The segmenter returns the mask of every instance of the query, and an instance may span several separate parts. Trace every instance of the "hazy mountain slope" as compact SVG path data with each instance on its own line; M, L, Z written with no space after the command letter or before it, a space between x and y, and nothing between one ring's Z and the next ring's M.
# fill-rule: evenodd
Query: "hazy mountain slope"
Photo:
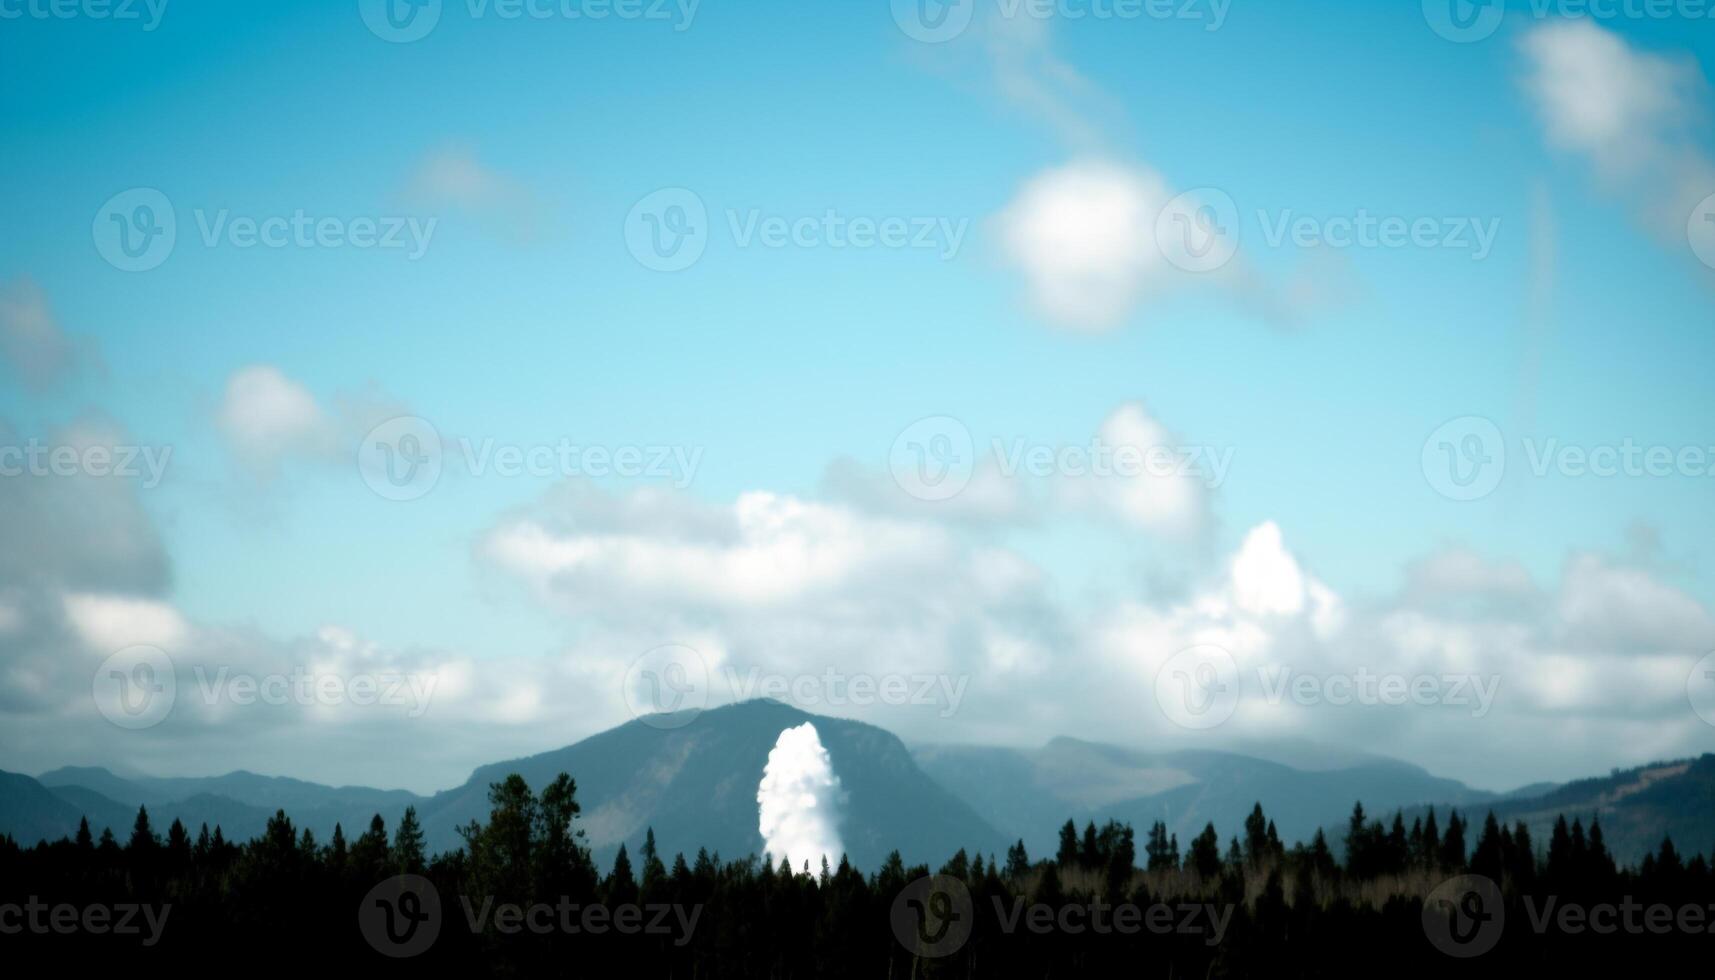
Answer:
M298 827L311 829L321 841L329 840L336 824L342 824L350 837L360 833L378 812L392 828L408 805L427 801L407 791L325 786L285 777L272 777L241 771L215 777L122 777L100 767L61 768L42 775L38 782L88 816L95 831L109 825L122 840L130 832L138 806L147 806L153 828L163 834L175 818L183 822L194 835L203 824L220 828L227 837L240 841L258 835L275 811L284 809Z
M42 839L56 839L76 831L80 816L80 808L57 796L32 777L0 770L0 832L8 833L21 844L30 845Z
M1696 759L1654 764L1563 784L1544 794L1528 797L1506 797L1478 806L1458 807L1473 825L1467 841L1472 847L1488 812L1507 824L1524 821L1538 849L1546 848L1556 817L1579 818L1588 827L1593 817L1599 817L1607 847L1621 863L1634 864L1659 847L1664 836L1671 837L1682 854L1715 854L1715 754L1706 754ZM1422 807L1405 811L1407 824L1423 812Z
M1068 818L1080 821L1118 819L1141 829L1160 819L1184 842L1211 821L1224 838L1237 834L1253 805L1259 800L1285 840L1309 839L1318 827L1342 818L1359 798L1372 810L1431 800L1482 801L1491 797L1408 764L1375 758L1347 768L1307 771L1243 755L1209 751L1142 752L1062 737L1037 750L926 746L916 749L917 760L930 775L970 802L1008 837L1023 839L1034 855L1053 850L1058 828Z
M563 770L576 778L588 841L604 863L623 841L634 851L651 825L664 854L706 847L729 858L762 851L758 826L757 791L769 753L781 731L807 721L814 722L845 793L841 831L848 855L858 866L872 870L895 848L909 861L941 862L961 847L999 853L1006 842L976 811L923 773L899 739L884 730L858 722L815 716L774 701L752 701L704 712L689 725L664 731L637 720L556 751L479 768L464 786L436 796L421 810L432 847L457 847L456 827L472 819L486 819L488 785L515 771L538 788Z

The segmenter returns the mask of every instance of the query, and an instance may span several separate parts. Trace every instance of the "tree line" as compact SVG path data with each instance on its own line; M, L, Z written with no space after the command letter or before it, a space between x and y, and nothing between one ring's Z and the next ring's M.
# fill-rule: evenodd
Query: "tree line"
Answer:
M326 842L279 811L255 839L237 843L205 825L193 832L176 820L161 834L142 807L123 844L110 829L28 846L0 837L0 949L33 948L74 961L168 962L188 956L229 956L269 971L324 969L330 955L371 970L445 963L475 971L507 973L576 963L624 965L625 975L709 978L795 977L1312 976L1463 971L1480 973L1627 963L1654 952L1711 952L1715 936L1676 924L1670 932L1622 929L1602 935L1543 918L1544 903L1647 903L1671 908L1710 907L1715 880L1702 854L1685 860L1669 839L1635 868L1616 863L1596 818L1559 819L1542 845L1521 822L1508 827L1489 815L1476 835L1458 812L1382 822L1356 806L1337 850L1324 833L1287 847L1259 803L1226 845L1211 823L1185 845L1160 821L1146 829L1141 854L1131 825L1064 823L1054 856L1035 858L1020 840L999 857L962 850L937 867L907 865L896 852L867 875L845 860L812 862L787 856L662 855L650 830L635 858L621 845L610 867L598 868L585 841L575 782L565 774L536 791L516 774L490 786L488 819L461 827L462 848L430 856L414 809L390 829L378 814L353 838L337 825ZM359 917L381 887L417 880L438 900L437 935L419 957L404 960L364 933ZM1494 883L1494 903L1474 910L1463 895L1444 912L1505 918L1496 943L1477 957L1458 958L1431 936L1438 891L1464 875ZM155 944L52 925L51 908L141 904L171 908ZM1220 928L1123 928L1115 909L1166 911L1151 923L1220 921ZM635 907L676 928L625 930L615 910ZM507 928L507 907L541 910L539 928ZM591 907L602 909L606 929L566 929ZM959 902L916 900L930 874L936 892L958 892ZM25 904L41 909L51 928L30 929ZM427 920L417 904L382 909ZM1456 931L1488 927L1480 916L1455 923Z

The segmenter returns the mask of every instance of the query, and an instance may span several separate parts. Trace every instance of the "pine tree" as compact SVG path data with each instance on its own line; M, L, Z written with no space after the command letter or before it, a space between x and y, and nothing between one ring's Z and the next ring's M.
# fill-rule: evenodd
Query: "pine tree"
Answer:
M160 843L152 831L146 808L140 805L128 845L128 850L135 854L144 855L153 853Z
M1068 820L1060 830L1059 841L1056 863L1063 867L1069 866L1077 862L1079 851L1078 834L1073 820Z
M666 878L667 871L658 854L653 828L648 826L644 843L640 852L643 867L641 885L641 891L644 896L654 895ZM823 858L824 879L826 877L827 863L826 854Z
M1209 823L1201 833L1191 842L1187 856L1187 863L1192 871L1206 881L1212 881L1219 876L1221 869L1218 835L1215 830L1213 824Z
M414 806L407 806L393 837L392 859L394 865L401 873L414 874L420 873L425 868L425 837L418 820Z
M1030 860L1023 841L1019 839L1016 844L1008 848L1006 867L1006 877L1015 883L1021 880L1030 869Z

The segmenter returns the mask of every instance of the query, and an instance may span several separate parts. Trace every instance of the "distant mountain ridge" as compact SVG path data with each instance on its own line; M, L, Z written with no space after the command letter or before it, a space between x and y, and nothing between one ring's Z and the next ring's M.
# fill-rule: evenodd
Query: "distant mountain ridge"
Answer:
M757 816L757 791L769 753L783 729L813 722L844 790L842 837L847 853L859 867L874 868L895 848L909 861L940 862L961 848L1000 853L1007 840L966 802L926 776L897 736L866 723L813 715L773 700L755 700L706 711L683 727L663 728L646 721L633 721L559 750L479 768L463 786L436 795L419 809L431 848L458 847L457 826L488 815L487 787L515 771L535 788L564 770L576 779L587 839L598 860L606 861L623 842L634 852L651 826L666 853L707 848L730 858L763 851Z
M1682 853L1715 855L1715 754L1707 753L1697 758L1655 763L1570 782L1533 795L1515 794L1478 808L1459 807L1477 831L1490 811L1504 824L1525 823L1536 845L1545 848L1555 822L1562 814L1569 823L1577 818L1587 827L1599 817L1607 849L1623 864L1637 864L1645 854L1657 850L1664 837L1670 837ZM1413 807L1403 813L1407 825L1424 813L1427 807ZM1447 806L1438 806L1438 812L1445 813Z
M1059 737L1036 750L949 746L919 746L915 754L925 771L980 808L1007 836L1023 840L1033 855L1055 847L1058 827L1068 818L1079 822L1119 820L1142 830L1159 819L1185 843L1211 821L1224 837L1236 834L1254 804L1260 801L1285 841L1307 840L1334 815L1344 815L1358 799L1373 811L1432 801L1454 801L1463 806L1478 805L1498 797L1399 761L1372 757L1344 768L1307 771L1245 755L1211 750L1178 750L1154 753Z
M1130 822L1140 833L1160 819L1185 843L1211 821L1224 839L1239 833L1244 817L1259 800L1289 844L1327 828L1335 848L1354 801L1376 817L1403 810L1408 822L1429 807L1456 807L1477 825L1491 808L1505 821L1524 820L1543 843L1555 817L1600 815L1613 852L1633 862L1669 833L1684 852L1708 851L1715 842L1715 755L1649 766L1561 785L1539 783L1505 795L1476 790L1400 761L1354 753L1327 754L1324 768L1303 769L1245 754L1203 750L1144 751L1057 737L1039 749L905 744L883 729L857 721L817 716L775 701L757 700L710 710L675 728L673 716L636 720L555 750L479 767L462 785L426 797L402 790L338 787L241 771L206 778L125 776L97 767L55 769L37 778L0 771L0 830L27 844L74 834L80 817L125 839L139 806L147 806L157 832L180 818L193 833L204 823L239 841L255 837L278 808L326 842L336 822L355 837L378 812L392 829L407 806L416 806L432 851L459 848L458 827L488 817L487 787L515 771L537 789L564 770L576 779L586 839L599 862L608 863L622 842L635 852L650 827L666 855L706 848L731 858L762 852L755 796L769 752L782 730L810 721L817 729L844 790L841 831L847 852L858 867L872 870L895 848L908 862L938 864L960 849L997 854L1021 838L1035 857L1053 853L1058 829L1066 820Z

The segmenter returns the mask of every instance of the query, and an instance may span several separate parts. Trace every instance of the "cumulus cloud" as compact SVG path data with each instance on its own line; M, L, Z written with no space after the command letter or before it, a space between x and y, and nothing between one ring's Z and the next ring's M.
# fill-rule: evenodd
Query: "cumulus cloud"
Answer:
M0 588L7 585L158 594L168 586L171 565L157 529L141 503L142 477L94 475L81 469L69 475L24 475L0 478L0 574ZM75 449L81 457L91 447L107 448L109 459L117 459L114 448L136 443L110 420L92 418L49 431L41 445ZM22 446L29 441L0 419L0 446Z
M1060 490L1069 503L1099 509L1125 525L1173 538L1192 539L1209 530L1211 492L1223 476L1231 456L1216 447L1193 447L1176 437L1138 401L1117 407L1100 425L1093 444L1111 456L1114 465L1110 472L1069 475L1061 480Z
M1586 18L1545 24L1524 35L1520 43L1528 68L1520 84L1537 112L1550 145L1588 158L1605 186L1634 204L1645 227L1665 238L1680 239L1696 204L1715 190L1715 163L1696 143L1697 128L1705 122L1706 83L1695 62L1640 50Z
M0 288L0 358L20 381L31 389L42 390L53 386L73 370L78 359L76 347L64 332L49 306L45 292L30 278L22 277Z
M462 146L444 146L426 155L408 178L404 194L407 201L418 206L462 212L491 227L498 233L517 242L526 243L536 237L541 205L523 183L493 169L481 161L470 147Z
M328 458L338 446L337 428L308 389L271 365L255 365L238 370L228 380L216 416L216 424L236 458L259 475L274 475L283 461L295 457Z
M373 385L358 391L337 393L326 405L303 384L272 365L258 364L243 367L229 376L212 419L233 459L251 476L264 481L278 476L289 462L348 463L363 435L387 420L411 414L410 409Z
M1092 692L1086 715L1109 733L1136 691L1155 691L1159 673L1179 651L1207 644L1228 652L1237 668L1233 715L1214 731L1194 733L1198 743L1299 738L1330 744L1356 744L1493 788L1543 778L1562 779L1651 757L1693 754L1707 741L1707 730L1685 706L1685 684L1691 668L1715 641L1715 623L1701 604L1646 571L1591 554L1573 555L1553 589L1539 586L1515 563L1489 560L1463 549L1450 549L1413 564L1399 593L1348 599L1317 579L1289 549L1279 527L1269 522L1251 529L1221 575L1176 602L1128 601L1098 615L1093 631L1097 653L1117 682ZM1365 677L1432 683L1439 694L1432 704L1340 703L1327 697L1329 678L1341 685ZM1132 714L1133 737L1183 743L1190 734L1161 713ZM1309 683L1310 700L1300 700L1281 684ZM1559 751L1540 751L1550 741Z
M1160 288L1170 269L1153 235L1157 217L1173 196L1163 179L1148 169L1099 161L1078 161L1044 171L1028 179L997 219L998 237L1005 257L1022 274L1032 306L1047 318L1065 325L1090 329L1108 328L1122 321L1147 292Z
M484 534L476 547L485 565L521 583L550 607L615 637L628 635L637 653L692 632L715 646L721 659L743 666L796 675L835 669L843 672L968 674L974 669L993 670L995 678L1044 669L1064 630L1040 568L1010 550L967 541L944 525L774 493L745 493L727 505L706 503L679 492L643 489L616 496L582 484L567 484Z
M802 871L806 863L813 874L824 860L831 867L837 865L844 852L839 832L840 780L834 772L829 755L812 723L808 722L783 730L769 754L758 790L759 824L765 852L774 860L791 860L795 870Z
M1068 150L1070 160L1029 176L991 224L1001 260L1021 277L1029 307L1049 323L1080 331L1103 331L1122 325L1141 309L1170 293L1198 286L1213 287L1236 304L1274 324L1295 326L1321 311L1346 303L1357 292L1348 265L1339 258L1310 252L1285 281L1273 282L1239 254L1239 214L1224 190L1176 187L1152 165L1115 150L1111 134L1124 128L1124 114L1111 97L1053 51L1050 18L995 16L972 34L983 43L995 90L1010 104L1046 124ZM1195 239L1180 240L1182 220L1198 221ZM1213 224L1203 224L1208 214L1217 215Z

